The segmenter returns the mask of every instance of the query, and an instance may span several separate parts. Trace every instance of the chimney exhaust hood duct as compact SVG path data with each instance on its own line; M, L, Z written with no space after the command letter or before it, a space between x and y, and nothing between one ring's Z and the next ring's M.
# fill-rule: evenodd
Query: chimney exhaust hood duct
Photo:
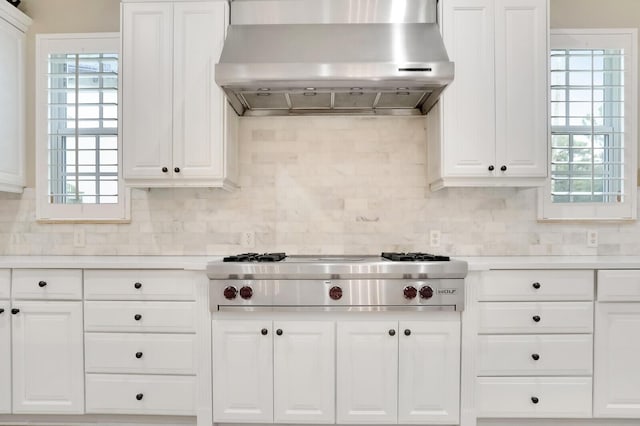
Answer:
M231 22L219 62L215 67L215 81L225 92L230 103L238 115L319 115L326 114L347 115L351 114L410 115L426 114L435 103L443 89L453 80L454 64L449 61L436 21L437 0L234 0L231 4Z

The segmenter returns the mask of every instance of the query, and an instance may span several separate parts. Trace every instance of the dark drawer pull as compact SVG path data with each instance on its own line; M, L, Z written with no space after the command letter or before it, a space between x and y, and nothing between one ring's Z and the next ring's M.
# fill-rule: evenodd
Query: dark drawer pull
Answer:
M38 286L42 288L46 286L47 284L47 282L45 281L39 281Z
M536 315L532 317L533 321L536 322L540 322L541 318L540 316Z
M397 332L393 329L390 329L388 332L388 333L390 336L394 336L396 333Z
M534 282L532 285L534 289L539 289L541 288L541 284L538 282Z
M5 309L4 308L0 308L0 314L4 313L5 311Z
M532 359L536 361L540 359L540 355L536 353L535 353L531 355Z
M538 404L539 402L539 398L535 397L531 397L531 400L533 404Z
M144 394L140 393L136 395L136 400L140 401L141 400L143 399L143 395Z
M136 289L140 289L142 287L142 283L138 282L134 283L134 288Z
M138 314L135 314L134 317L135 320L138 321L142 319L142 315Z
M136 352L135 357L138 359L142 358L143 354L142 352Z
M261 331L262 336L263 335L267 335L268 334L268 330L267 328L263 328Z
M405 329L404 332L405 336L410 336L411 334L411 330L409 329Z
M276 332L277 335L279 336L283 334L283 330L281 329L277 329Z
M13 313L14 315L19 313L20 311L20 309L14 308L11 311L12 315Z

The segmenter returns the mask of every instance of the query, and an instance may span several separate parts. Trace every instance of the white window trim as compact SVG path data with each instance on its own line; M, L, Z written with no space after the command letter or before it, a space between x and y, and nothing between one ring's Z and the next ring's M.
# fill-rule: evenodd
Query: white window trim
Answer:
M125 187L122 175L122 141L119 130L118 141L118 188L119 202L115 204L52 204L48 202L48 104L48 85L47 81L48 57L49 53L61 53L89 51L93 53L106 52L115 52L120 53L120 33L79 33L77 34L36 34L36 90L35 103L36 111L35 115L36 145L35 149L36 159L36 219L40 222L103 222L114 223L130 221L130 189ZM121 94L118 90L118 110L120 118L121 104Z
M637 219L637 198L638 138L637 131L638 109L638 30L634 28L620 28L608 29L561 29L551 30L551 37L550 48L576 49L623 48L630 52L631 61L625 61L625 76L630 77L625 80L625 87L629 84L630 90L625 90L625 177L624 202L616 204L590 203L552 203L549 195L551 191L551 167L549 167L549 175L544 186L538 189L538 220L543 221L628 221ZM551 124L549 119L548 138L548 158L551 159L550 137L551 131ZM559 45L554 45L555 40ZM550 84L548 89L550 94Z

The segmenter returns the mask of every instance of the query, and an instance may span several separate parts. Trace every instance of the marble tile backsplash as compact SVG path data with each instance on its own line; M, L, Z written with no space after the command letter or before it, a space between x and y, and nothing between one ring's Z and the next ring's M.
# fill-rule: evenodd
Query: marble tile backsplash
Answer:
M540 223L536 221L536 190L505 188L454 188L431 193L427 185L425 120L420 117L393 118L385 117L284 117L280 118L242 118L239 133L241 189L232 193L217 189L171 189L133 190L131 224L42 224L35 221L34 188L27 188L23 194L0 194L0 255L192 255L225 254L249 251L284 251L292 253L377 253L381 251L428 251L458 255L635 255L640 253L640 224L584 224ZM599 230L599 248L587 248L586 229ZM240 247L241 233L255 232L255 248ZM73 237L76 227L85 230L85 247L74 247ZM429 247L429 230L441 230L441 247Z

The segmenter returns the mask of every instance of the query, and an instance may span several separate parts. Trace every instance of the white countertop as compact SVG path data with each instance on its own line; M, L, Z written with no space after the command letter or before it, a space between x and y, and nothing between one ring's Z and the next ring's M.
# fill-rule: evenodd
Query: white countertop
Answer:
M206 256L0 256L0 268L66 268L89 269L168 269L205 270L208 262L222 259L222 256L210 255ZM467 261L469 265L469 271L480 271L494 269L640 269L640 256L498 256L476 257L456 257L455 259Z

